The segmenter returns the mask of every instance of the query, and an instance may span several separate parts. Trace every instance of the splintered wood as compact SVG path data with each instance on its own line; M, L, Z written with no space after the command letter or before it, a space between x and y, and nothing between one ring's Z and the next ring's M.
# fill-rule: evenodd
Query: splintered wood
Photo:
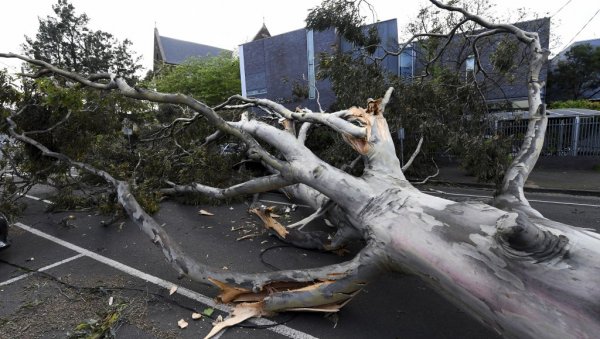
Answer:
M262 209L255 208L250 210L250 212L255 214L263 221L265 228L272 230L278 234L281 238L285 238L289 232L284 226L274 219L272 213L273 207L270 207Z
M262 308L262 303L258 302L256 303L243 303L236 305L232 312L230 317L220 322L213 323L214 326L204 339L208 339L212 337L224 329L233 326L242 322L250 318L260 317L263 313Z

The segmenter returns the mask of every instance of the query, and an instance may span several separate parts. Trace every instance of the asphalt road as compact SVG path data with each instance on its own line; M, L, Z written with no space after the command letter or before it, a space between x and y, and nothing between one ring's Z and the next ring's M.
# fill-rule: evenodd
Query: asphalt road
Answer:
M213 289L185 279L178 280L174 272L164 261L160 252L131 222L107 227L99 226L103 217L89 213L44 213L46 202L28 199L29 206L19 224L11 229L13 246L0 254L1 259L34 269L42 268L50 274L80 286L116 285L156 292L201 311L208 306L217 307L211 299L216 294ZM285 324L267 329L237 328L225 331L221 338L490 338L497 336L446 301L412 276L388 275L369 285L337 315L331 317L315 314L282 315L275 319ZM222 269L259 272L270 270L259 258L261 251L281 243L262 232L259 222L247 213L245 204L226 206L183 206L165 201L156 218L165 224L171 235L191 254ZM171 331L175 337L188 338L203 336L211 329L210 320L192 321L188 310L161 300L146 303L144 315L156 330L131 322L119 327L117 338L160 338L160 330ZM539 194L528 195L533 205L549 218L578 226L600 230L600 198ZM30 289L41 286L39 279L0 262L0 338L8 327L6 320L21 312L25 306L31 304ZM349 258L285 247L270 250L264 254L264 260L280 268L307 268L342 261ZM456 200L483 200L492 195L490 191L436 186L431 193ZM65 337L71 325L44 324L49 327L42 337ZM95 315L82 312L71 322L76 324ZM191 324L184 330L178 329L176 323L183 317ZM43 317L37 306L28 309L32 317ZM209 210L216 216L198 216L198 208ZM168 289L173 283L180 287L173 296L168 296ZM299 219L306 211L300 206L291 216ZM281 196L271 195L263 198L273 201L284 201ZM31 194L43 198L46 192L39 190ZM62 221L69 215L75 216L67 223ZM37 333L28 328L24 333ZM227 315L217 309L216 314ZM243 240L237 239L251 235Z

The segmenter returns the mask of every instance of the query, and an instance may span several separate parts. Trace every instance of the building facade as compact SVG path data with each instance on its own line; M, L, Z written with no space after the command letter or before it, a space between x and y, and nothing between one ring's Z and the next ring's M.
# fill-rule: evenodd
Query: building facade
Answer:
M323 109L327 110L335 101L335 96L328 81L317 80L315 75L318 70L318 55L323 52L330 53L334 52L351 53L353 49L352 45L338 36L333 29L317 32L305 29L301 29L279 35L259 34L267 28L263 26L253 41L239 45L240 68L243 96L266 98L277 101L291 108L299 106L318 111L317 96ZM522 43L516 42L516 49L510 51L515 60L515 65L505 74L497 69L493 53L502 45L517 39L513 37L500 34L478 41L479 60L475 59L473 49L469 46L470 42L464 35L456 35L451 41L442 57L437 61L437 65L465 75L466 81L471 75L486 84L484 90L486 98L489 102L511 102L515 108L527 107L527 77L528 67L525 56L527 52ZM415 43L406 47L399 56L387 55L382 62L383 68L392 74L410 81L426 72L426 53L422 44ZM390 51L399 50L397 20L393 19L376 23L379 37L384 49ZM542 46L548 49L550 19L541 19L517 23L516 26L526 30L538 32ZM380 47L374 54L375 58L384 56L384 50ZM488 79L484 81L482 72L478 72L480 65L484 70ZM541 80L545 80L547 71L545 66L541 73Z
M331 29L320 32L304 29L299 29L290 32L274 36L257 35L254 40L239 46L240 69L242 86L242 95L254 97L266 98L280 102L291 108L299 106L308 108L312 110L318 110L317 98L324 110L328 109L336 100L329 81L316 79L316 73L318 69L318 57L321 52L331 53L337 51L347 52L352 50L352 46L343 40ZM388 49L396 49L398 45L398 34L397 23L395 19L377 23L378 30L381 40ZM398 73L398 62L396 57L384 60L384 67L394 73ZM375 54L384 55L381 50Z

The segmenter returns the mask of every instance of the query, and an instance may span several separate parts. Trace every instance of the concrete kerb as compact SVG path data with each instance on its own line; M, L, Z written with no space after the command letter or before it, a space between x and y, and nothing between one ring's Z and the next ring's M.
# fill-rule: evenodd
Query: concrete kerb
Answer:
M585 196L591 196L600 197L600 191L588 190L567 189L553 188L549 188L535 187L525 186L524 189L525 192L536 193L551 193L572 195ZM480 188L484 188L494 190L496 185L485 183L459 182L455 182L438 180L429 180L427 184L438 186L463 187Z

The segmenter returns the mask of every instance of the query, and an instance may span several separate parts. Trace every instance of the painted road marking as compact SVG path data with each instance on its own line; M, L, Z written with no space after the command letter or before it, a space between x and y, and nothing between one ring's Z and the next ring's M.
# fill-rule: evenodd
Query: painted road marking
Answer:
M55 204L52 201L44 199L30 195L26 194L24 196L30 199L43 202L47 204Z
M84 256L84 254L79 253L79 254L63 260L41 268L37 269L37 271L45 271L69 262L75 260ZM36 273L34 272L30 272L10 279L3 282L0 282L0 286L5 286L15 282L23 279Z
M18 222L13 225L43 238L79 253L82 255L100 262L123 272L167 289L176 284L155 276L151 275L119 262L58 238L22 223ZM179 286L176 292L184 296L227 313L232 310L229 306L215 303L213 299L191 290L184 287ZM317 339L314 336L291 328L283 325L277 325L266 329L287 337L297 339ZM274 325L275 323L269 320L263 318L248 320L258 325Z
M595 204L575 203L568 202L550 201L546 200L528 199L529 202L545 203L550 204L568 205L575 206L592 207L596 207L600 208L600 205ZM437 190L429 189L430 192L433 193L449 195L456 196L473 197L478 198L483 198L490 199L494 197L490 196L479 195L465 194L453 193Z

